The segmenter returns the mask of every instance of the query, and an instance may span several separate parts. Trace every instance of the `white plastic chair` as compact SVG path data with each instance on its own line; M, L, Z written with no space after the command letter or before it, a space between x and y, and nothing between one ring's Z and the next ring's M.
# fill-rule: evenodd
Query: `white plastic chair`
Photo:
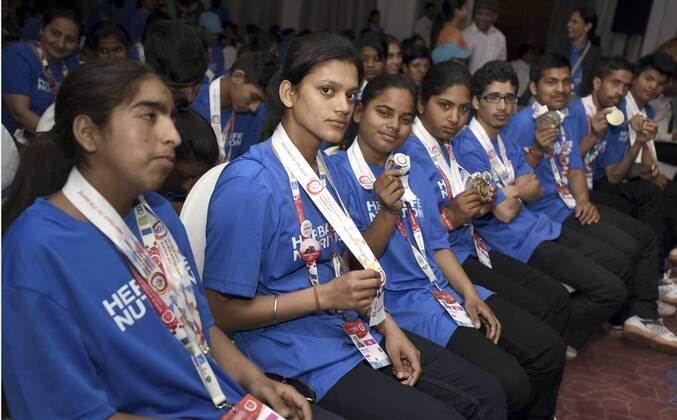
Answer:
M190 191L184 202L180 215L180 219L185 227L192 250L198 272L201 278L203 273L204 263L204 255L206 244L206 225L209 202L217 181L222 171L228 163L222 163L212 168L207 172L198 180Z

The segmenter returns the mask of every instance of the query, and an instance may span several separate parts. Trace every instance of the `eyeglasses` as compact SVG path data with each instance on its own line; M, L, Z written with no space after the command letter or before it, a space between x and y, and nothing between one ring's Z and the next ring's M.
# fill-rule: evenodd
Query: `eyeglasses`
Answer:
M266 372L265 375L269 378L275 381L282 383L287 384L291 386L305 398L308 402L312 403L316 402L317 398L315 391L308 385L299 379L291 378L284 377L276 373Z
M485 100L488 103L497 104L504 100L506 104L513 104L517 103L519 99L516 95L510 94L503 96L496 94L491 94L487 95L480 95L476 96L481 100Z

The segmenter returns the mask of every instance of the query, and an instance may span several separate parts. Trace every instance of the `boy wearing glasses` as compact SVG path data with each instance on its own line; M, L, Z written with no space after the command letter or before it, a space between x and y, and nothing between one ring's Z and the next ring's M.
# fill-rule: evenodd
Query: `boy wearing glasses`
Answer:
M635 219L610 208L593 204L590 199L580 152L579 141L588 134L575 119L568 116L567 105L572 86L571 71L568 60L560 55L549 53L544 55L531 67L529 88L535 100L533 105L524 109L512 118L501 130L504 140L523 150L524 161L532 167L543 189L542 198L526 200L528 209L546 214L554 222L561 223L563 228L583 237L585 245L577 250L623 280L627 287L629 296L623 308L614 316L612 323L623 329L624 337L649 346L657 350L677 354L677 337L664 327L658 313L656 304L659 278L662 274L659 269L658 241L651 229ZM614 262L622 258L630 263L631 270L621 270Z
M484 65L473 75L472 82L473 104L476 114L468 126L457 135L453 142L453 151L459 164L470 172L489 173L498 194L490 213L472 222L478 233L489 246L540 270L561 282L577 289L577 293L571 296L571 316L568 329L564 338L568 345L567 356L573 358L589 337L615 313L625 299L626 291L621 279L588 259L580 250L585 249L586 237L566 229L543 213L530 211L523 203L536 201L543 195L543 189L532 168L526 163L518 145L504 138L499 132L507 123L514 109L518 84L517 77L509 63L501 61L493 61ZM630 271L629 261L622 256L614 261L622 271Z

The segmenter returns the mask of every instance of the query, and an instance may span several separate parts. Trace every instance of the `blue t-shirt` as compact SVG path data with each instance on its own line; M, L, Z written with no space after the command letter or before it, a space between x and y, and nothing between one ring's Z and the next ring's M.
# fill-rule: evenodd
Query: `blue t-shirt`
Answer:
M528 208L537 212L543 212L554 221L560 223L572 214L573 210L567 207L558 194L556 188L556 184L549 159L543 157L534 170L543 188L543 196L535 201L526 204ZM532 147L535 143L536 124L531 107L526 107L510 119L508 123L501 131L501 135L505 143L513 143L518 153L522 154L525 147ZM569 154L569 169L583 170L583 165L580 153L580 140L587 132L581 132L578 122L574 118L566 117L563 123L563 127L566 135L567 147ZM553 146L556 165L560 174L562 173L560 158L562 150L561 130Z
M258 143L262 132L266 113L266 103L262 102L255 113L236 113L232 133L226 141L225 149L225 155L228 156L228 148L231 148L230 161L246 153L251 146ZM200 88L198 94L192 104L193 109L202 115L208 121L210 121L210 112L209 83L203 83ZM221 124L222 130L224 130L233 112L233 108L229 107L221 110Z
M626 120L624 123L618 126L608 125L603 138L600 142L593 147L598 149L597 156L590 164L593 175L593 181L602 180L606 178L605 166L617 163L621 160L625 151L625 145L628 141L628 125ZM586 113L581 99L568 106L569 114L568 118L573 120L578 126L579 132L585 136L589 131L589 119ZM625 114L625 100L617 106ZM611 153L607 152L608 147L616 148ZM593 150L592 147L588 153ZM620 143L621 147L617 147Z
M422 142L416 136L410 136L403 147L414 163L421 168L430 184L434 186L434 190L437 202L438 208L446 207L449 200L449 194L446 184ZM461 264L470 256L478 257L469 226L461 226L448 232L448 241L454 253ZM449 155L444 151L442 154L449 164ZM460 168L462 176L468 173L462 168Z
M536 247L543 241L557 238L560 234L562 224L553 222L543 213L531 211L527 208L522 208L515 218L509 223L504 223L495 218L491 212L480 218L476 219L472 222L478 233L491 248L525 263L528 261ZM456 158L459 164L471 173L478 172L492 172L488 156L471 130L467 126L455 137L452 146ZM527 165L520 150L511 142L505 140L506 152L515 170L516 177L533 172L532 168ZM497 197L494 203L494 208L506 199L495 177L493 182L497 189ZM494 148L500 157L501 153L496 140L492 140Z
M414 332L444 347L458 327L456 323L432 295L433 286L416 261L409 244L400 232L395 228L382 255L379 260L387 276L385 299L386 307L401 327ZM412 163L409 173L409 185L417 197L412 207L421 229L425 245L426 257L442 289L451 293L461 304L463 300L448 283L436 263L433 250L449 248L446 231L440 221L435 195L427 177L416 164ZM349 190L339 191L342 198L350 197L348 209L352 218L361 231L366 231L379 210L380 205L373 191L362 188L352 170L346 152L341 152L330 157L344 170L345 178L351 181ZM403 208L402 216L412 244L416 244L407 213ZM485 299L493 293L480 286L475 286L480 297ZM385 169L379 166L369 165L376 179ZM397 152L406 152L401 149Z
M13 418L107 418L117 411L153 417L218 419L225 412L214 407L186 350L166 328L152 308L117 249L94 225L74 218L43 199L39 199L13 223L3 239L2 268L2 353L3 357L2 378ZM158 217L164 221L176 240L192 273L197 273L185 231L171 205L157 194L149 193L146 198ZM211 363L223 391L232 403L243 397L243 391L212 359ZM202 288L198 283L195 291L204 331L214 324ZM124 218L136 236L140 238L133 210Z
M629 124L627 120L627 107L626 102L624 99L618 107L626 116L624 123L616 127L609 125L606 131L605 139L606 143L606 147L603 153L598 156L598 165L605 179L606 174L603 169L609 165L615 165L622 159L625 153L630 146L629 139ZM651 105L647 104L644 109L648 118L654 119L656 114L655 110Z
M573 88L576 95L580 97L582 94L581 90L582 88L583 74L582 65L579 65L576 69L571 76L573 84ZM580 49L576 47L573 41L570 41L570 55L569 60L571 68L575 66L582 54L584 49L588 44L585 45Z
M301 240L300 229L287 173L273 152L271 140L250 148L249 152L226 167L219 178L209 204L206 231L204 278L205 287L227 294L250 298L261 295L273 296L304 289L311 286L308 270L298 251ZM271 326L239 332L233 335L237 346L265 371L274 371L287 377L299 378L311 386L320 398L341 378L364 359L342 328L344 320L338 315L323 311ZM301 196L304 215L313 224L313 237L321 243L321 254L317 262L320 283L326 283L335 278L331 257L336 241L329 236L329 224L302 189ZM337 186L346 183L338 169L329 161L327 166ZM375 340L379 341L383 337L372 329ZM338 251L342 252L344 245L339 241ZM336 192L328 187L336 199ZM336 186L341 190L348 188ZM348 312L354 318L356 314Z
M29 44L21 42L8 45L2 48L2 94L15 94L30 97L30 110L40 116L54 101L47 78L43 70L41 62ZM13 118L3 100L2 115L2 123L12 135L18 129L23 127ZM49 63L49 67L55 79L59 85L63 82L64 76L61 61ZM64 60L67 69L71 70L78 66L78 54L73 54Z

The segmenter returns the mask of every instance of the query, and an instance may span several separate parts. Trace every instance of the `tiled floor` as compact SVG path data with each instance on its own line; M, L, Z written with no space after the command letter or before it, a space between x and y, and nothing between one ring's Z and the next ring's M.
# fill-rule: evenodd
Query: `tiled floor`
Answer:
M567 363L558 403L557 420L677 420L677 357L658 353L646 348L641 348L625 340L617 333L604 334L600 332L579 355L577 359ZM666 325L673 331L677 331L677 318L666 319Z

